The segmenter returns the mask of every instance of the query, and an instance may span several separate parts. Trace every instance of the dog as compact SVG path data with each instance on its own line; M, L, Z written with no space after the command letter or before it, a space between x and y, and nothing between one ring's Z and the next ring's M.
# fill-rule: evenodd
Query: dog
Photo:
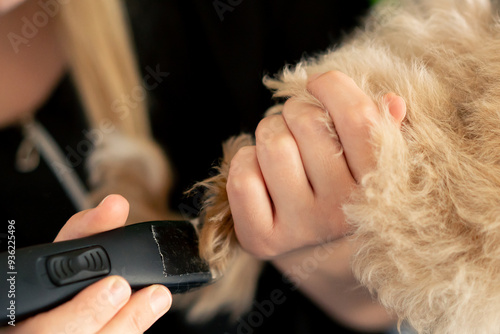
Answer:
M401 321L406 320L420 333L500 333L500 31L499 2L490 0L404 0L399 2L383 2L371 12L364 25L338 46L285 69L275 77L265 77L264 84L280 99L295 98L322 108L305 87L311 74L339 71L348 75L378 106L384 118L372 127L372 143L376 149L377 165L360 183L343 209L353 233L346 237L357 245L351 266L356 277L389 310L394 312ZM262 263L241 248L236 237L225 188L231 159L241 147L255 143L251 135L243 134L227 141L217 175L197 184L206 188L203 222L200 226L200 251L221 281L190 297L190 320L203 320L220 311L230 311L235 317L249 308ZM408 112L401 128L394 126L382 97L389 92L394 92L405 100ZM266 115L279 113L284 105L278 102Z
M500 15L500 2L495 0L402 0L382 2L373 9L362 26L338 46L290 66L274 77L264 77L264 83L279 101L266 115L280 113L284 100L292 97L318 107L324 108L307 90L306 85L311 74L339 71L349 76L377 105L382 116L371 128L372 145L375 149L377 165L359 183L343 210L352 233L344 238L356 246L351 267L360 284L368 288L381 304L420 333L457 334L500 333ZM227 178L232 157L243 147L254 144L254 138L246 133L224 142L223 155L216 175L199 182L195 187L205 187L203 215L196 224L200 237L200 253L208 262L218 280L215 284L181 297L175 297L174 305L189 308L188 319L193 322L206 320L220 312L228 312L234 319L250 308L263 262L242 249L236 237L226 190ZM171 176L168 165L157 147L144 148L132 145L118 158L112 139L91 158L91 179L96 186L107 177L106 170L123 170L112 179L131 203L131 222L152 219L179 218L163 207ZM392 91L405 100L408 108L401 129L391 120L382 96ZM112 189L96 187L93 198L99 199ZM136 148L141 162L136 164L130 147ZM336 136L331 120L325 119L325 126ZM112 163L105 152L114 152ZM138 193L136 179L144 190Z

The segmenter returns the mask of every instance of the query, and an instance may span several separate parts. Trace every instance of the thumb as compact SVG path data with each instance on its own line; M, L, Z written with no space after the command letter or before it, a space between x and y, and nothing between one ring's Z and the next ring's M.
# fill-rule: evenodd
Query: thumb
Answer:
M119 195L109 195L95 208L86 210L75 214L68 220L54 240L55 242L80 238L88 236L113 229L124 225L128 216L129 208L129 203L125 198Z
M389 111L398 125L399 126L400 126L406 115L406 104L403 98L399 96L394 93L389 93L384 96L384 100L387 105L388 105Z

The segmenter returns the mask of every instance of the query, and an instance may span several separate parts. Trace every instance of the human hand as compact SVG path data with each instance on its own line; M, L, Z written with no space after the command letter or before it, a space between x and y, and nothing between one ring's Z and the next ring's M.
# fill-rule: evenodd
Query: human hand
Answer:
M159 285L154 285L138 291L131 295L131 289L126 280L118 276L109 276L91 285L83 290L70 301L51 310L37 315L19 323L14 327L0 329L1 333L73 333L77 331L81 333L142 333L147 329L171 307L172 296L166 287ZM111 195L106 198L95 208L80 212L71 217L56 237L55 242L83 237L113 229L124 225L128 214L129 204L123 197L116 195Z
M373 148L370 144L370 129L380 116L377 106L347 75L333 71L309 79L307 87L310 93L322 103L334 124L340 143L333 138L328 130L323 116L325 111L317 107L291 99L286 102L282 114L265 117L256 129L256 146L242 147L231 162L227 184L227 190L237 237L243 248L261 258L272 258L292 250L343 237L348 231L342 208L359 181L375 165ZM395 121L400 125L407 111L404 100L390 92L384 98Z

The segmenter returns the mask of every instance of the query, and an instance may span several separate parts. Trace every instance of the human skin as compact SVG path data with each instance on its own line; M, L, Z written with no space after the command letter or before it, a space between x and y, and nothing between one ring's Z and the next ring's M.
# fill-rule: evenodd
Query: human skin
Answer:
M13 327L0 328L0 333L31 333L62 332L69 328L78 328L84 333L142 333L170 308L172 298L169 291L165 287L156 285L145 288L133 294L127 282L122 277L114 276L100 280L82 291L70 301L58 307L18 323ZM29 47L22 48L16 52L6 37L0 40L0 66L2 72L0 82L0 128L21 122L31 116L50 94L64 72L65 60L55 37L53 21L39 30L36 36L31 39ZM110 196L96 208L75 214L65 225L55 240L60 241L83 237L123 226L128 214L128 203L122 196ZM35 12L40 10L36 1L8 0L0 0L0 34L6 36L11 32L20 33L23 22L22 17L32 17Z
M108 333L142 333L168 311L172 302L170 291L162 285L154 285L147 287L132 294L131 289L126 280L118 276L109 276L95 283L83 290L70 301L51 310L34 316L16 324L16 326L1 328L0 333L10 334L21 333L61 333L79 328L79 332L88 334L95 333L103 334ZM106 198L95 208L80 212L71 217L61 230L54 242L83 237L113 229L124 225L128 214L129 204L124 198L118 195L111 195Z
M27 0L0 0L0 15L6 14L7 13L14 9L16 7L25 2Z
M45 26L39 28L34 36L29 39L29 44L16 47L8 37L10 33L21 35L25 24L23 19L32 18L34 14L41 10L36 1L16 1L15 6L13 1L0 0L0 35L4 37L0 39L0 66L2 73L0 77L0 128L19 123L32 116L37 109L44 103L59 81L65 71L66 61L56 37L54 19L50 18Z
M269 259L305 293L331 316L354 328L364 330L378 330L386 328L394 323L394 319L379 304L375 303L369 293L360 287L350 271L349 260L353 249L343 237L349 232L342 209L354 188L358 185L364 175L373 168L375 163L373 148L370 144L370 127L381 116L377 106L349 77L339 72L331 72L311 76L307 87L310 93L322 103L326 110L292 99L286 101L282 114L265 117L256 128L256 145L242 148L232 160L227 183L227 190L237 236L243 248L260 258ZM405 116L406 108L404 99L389 92L384 98L395 123L400 125ZM338 142L332 137L322 117L326 111L331 118L339 138ZM314 263L314 272L300 271L300 263Z
M330 74L311 79L310 88L331 112L342 111L331 115L339 134L345 154L336 157L339 147L324 131L318 131L317 116L324 111L290 100L286 105L283 115L270 117L261 123L257 132L257 146L243 149L233 160L228 189L238 237L246 249L261 257L272 258L275 265L285 273L296 274L301 278L299 287L331 315L356 328L382 328L393 321L378 305L374 306L367 292L351 293L357 283L350 274L348 263L350 249L346 246L339 246L318 264L318 268L314 275L301 275L295 266L311 256L319 240L339 239L346 232L340 207L363 174L372 164L370 147L366 143L366 119L343 118L343 113L353 111L347 115L359 115L359 109L367 112L364 116L376 117L378 110L340 74ZM65 62L53 35L53 26L49 24L34 38L28 52L14 53L6 38L0 45L0 68L4 69L0 81L0 90L9 94L0 95L0 127L15 123L30 115L45 99L64 72ZM37 10L36 1L0 0L0 34L20 30L21 18ZM78 298L63 306L15 326L34 333L54 324L54 319L69 319L75 315L69 311ZM123 323L136 323L135 329L146 326L133 318L133 314L123 311L141 305L147 310L147 291L130 299L118 311L110 304L108 314L120 315ZM70 223L82 220L71 218L65 231L58 240L87 235L103 231L93 225ZM82 298L96 298L114 282L103 280L81 293ZM396 96L389 94L387 98L396 121L400 122L404 103ZM89 327L89 333L103 329L98 322ZM343 101L329 100L330 96L345 96L350 98ZM365 136L349 136L359 132ZM237 173L239 161L242 168ZM315 222L313 229L308 222ZM77 323L83 319L72 319ZM313 150L305 149L314 145Z

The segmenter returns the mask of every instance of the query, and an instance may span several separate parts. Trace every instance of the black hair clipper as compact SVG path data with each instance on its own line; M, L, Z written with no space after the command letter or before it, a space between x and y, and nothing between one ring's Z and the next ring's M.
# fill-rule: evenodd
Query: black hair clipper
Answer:
M198 254L198 236L191 222L185 221L155 221L130 225L87 237L79 239L33 246L16 250L13 256L7 252L0 253L0 262L3 276L0 284L1 304L0 325L4 325L13 320L19 321L29 316L54 307L68 300L84 288L108 275L119 275L125 278L134 290L154 284L162 284L169 288L172 293L181 293L211 283L213 279L209 266Z

